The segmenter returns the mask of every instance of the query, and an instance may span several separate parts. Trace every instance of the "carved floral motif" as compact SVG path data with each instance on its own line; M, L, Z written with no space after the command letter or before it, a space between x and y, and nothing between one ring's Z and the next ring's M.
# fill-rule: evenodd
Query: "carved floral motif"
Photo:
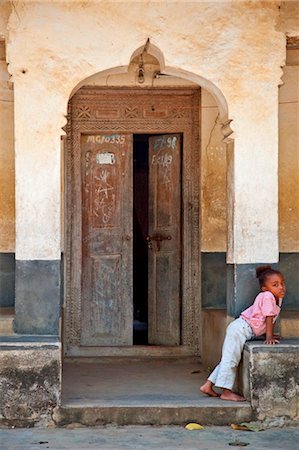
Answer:
M77 117L80 119L89 119L91 115L90 107L86 105L81 105L83 106L79 106L77 114Z
M138 108L133 106L126 106L124 110L124 116L128 118L136 118L138 117L140 113Z

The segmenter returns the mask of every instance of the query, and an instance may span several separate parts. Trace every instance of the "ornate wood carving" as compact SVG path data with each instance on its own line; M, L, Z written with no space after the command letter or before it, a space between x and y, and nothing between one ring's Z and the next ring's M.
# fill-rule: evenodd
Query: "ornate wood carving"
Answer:
M65 289L64 342L66 352L74 353L73 349L80 348L81 311L82 239L82 202L80 137L85 133L113 132L140 133L183 133L182 189L182 316L181 345L188 347L188 353L199 354L201 341L200 336L200 276L199 253L200 210L199 173L200 155L199 151L200 91L186 88L168 89L147 89L83 87L72 97L69 103L67 130L66 171L66 210Z

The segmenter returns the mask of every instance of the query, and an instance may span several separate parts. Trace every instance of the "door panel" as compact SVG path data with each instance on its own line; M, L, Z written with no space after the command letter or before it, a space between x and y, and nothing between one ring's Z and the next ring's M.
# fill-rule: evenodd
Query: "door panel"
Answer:
M149 254L148 258L149 288L148 304L149 312L149 344L164 345L180 345L180 328L181 248L181 137L178 133L173 135L154 136L149 139L149 213L148 234Z
M133 331L132 257L133 246L132 231L132 135L124 134L81 135L82 179L82 289L81 312L81 346L101 346L132 345Z

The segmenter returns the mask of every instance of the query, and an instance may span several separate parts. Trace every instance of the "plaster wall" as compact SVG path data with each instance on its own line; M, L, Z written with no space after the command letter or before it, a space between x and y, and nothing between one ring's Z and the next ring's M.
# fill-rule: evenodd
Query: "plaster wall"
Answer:
M279 93L279 198L279 226L280 252L299 252L299 50L288 50L287 66L284 69L284 74L282 78L283 84L280 88Z
M201 252L226 252L227 242L227 175L227 163L226 159L227 145L223 140L223 136L219 110L216 102L212 95L207 91L202 89L201 132L201 184L202 188L201 207Z
M12 7L12 2L7 0L1 0L0 5L0 39L5 39L7 36L7 26L9 18L11 13Z
M219 119L220 112L216 102L212 95L205 89L201 89L201 129L200 133L201 151L201 182L202 186L201 209L201 221L202 225L201 232L201 251L205 252L214 251L226 251L226 172L226 145L223 141L223 134L221 130L222 125ZM160 71L158 60L147 54L143 59L145 63L145 80L142 87L158 88L169 87L185 87L196 88L198 85L190 81L173 76L154 76L155 73ZM136 73L138 66L138 57L130 65L127 73L123 74L113 74L105 75L97 74L89 78L86 82L89 86L114 87L124 86L137 87L141 88L136 79Z
M282 84L279 88L279 167L278 171L279 181L279 252L299 252L299 49L289 49L287 53L286 65L283 69ZM208 92L203 89L202 96L202 219L202 252L226 252L226 229L227 225L226 208L226 184L227 160L226 156L227 146L223 141L223 135L221 131L221 125L217 119L219 113L216 102Z
M219 120L219 110L213 97L206 90L202 90L202 231L201 248L203 252L226 252L226 144L224 143ZM299 169L298 102L294 94L298 94L299 76L299 66L285 66L283 79L284 84L280 89L280 107L279 111L280 141L279 169L280 183L279 209L280 213L280 252L298 251L299 203L298 177ZM8 74L6 70L6 64L2 63L3 82L2 97L3 104L0 110L2 119L0 123L2 139L0 145L4 147L1 153L1 223L1 252L13 252L15 247L14 212L14 159L13 136L13 91L8 85ZM98 85L125 85L126 83L117 83L116 76L111 76L108 83L97 82ZM175 85L191 85L177 78ZM172 85L162 80L159 86ZM284 99L286 88L290 97Z
M14 159L14 126L13 97L13 92L12 87L9 83L9 76L5 59L5 48L4 41L0 42L0 137L1 135L0 143L0 252L7 253L14 252L15 246L15 189L14 184L15 172L14 168L15 164Z
M163 52L162 69L165 73L180 74L210 90L218 102L221 123L231 118L235 139L233 192L234 213L229 242L229 262L240 263L277 260L278 252L277 190L276 186L278 137L277 132L277 95L285 52L285 36L275 29L279 11L275 3L269 2L261 4L254 2L193 3L119 2L15 2L15 7L10 17L8 28L8 60L15 87L16 185L17 232L16 259L60 259L60 136L69 95L78 83L93 74L115 67L127 67L133 52L149 38ZM274 207L264 216L263 206L266 200ZM262 170L266 161L268 166L267 174Z

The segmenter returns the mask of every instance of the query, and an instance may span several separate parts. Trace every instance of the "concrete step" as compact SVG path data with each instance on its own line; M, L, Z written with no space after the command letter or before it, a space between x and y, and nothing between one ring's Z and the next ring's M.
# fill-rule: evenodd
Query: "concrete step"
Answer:
M187 359L157 359L131 360L127 358L110 360L101 359L97 362L88 362L76 359L63 365L62 389L62 405L55 409L53 419L60 426L75 423L87 426L91 426L111 424L124 425L180 425L190 422L197 422L201 424L226 425L232 423L239 423L253 418L250 402L239 403L220 400L219 398L210 398L199 391L199 387L204 381L209 373L197 360L191 361Z
M231 405L224 405L223 401L215 399L211 405L204 402L200 402L196 405L180 404L167 405L162 400L159 405L139 404L140 405L98 406L66 406L56 407L53 415L53 419L57 425L62 426L76 423L86 426L95 426L113 424L120 426L127 425L182 425L191 422L195 422L204 425L229 425L232 423L238 423L247 422L253 419L252 410L248 402Z
M13 326L13 322L15 317L15 313L14 308L5 307L1 307L0 310L0 335L10 335L14 334Z

